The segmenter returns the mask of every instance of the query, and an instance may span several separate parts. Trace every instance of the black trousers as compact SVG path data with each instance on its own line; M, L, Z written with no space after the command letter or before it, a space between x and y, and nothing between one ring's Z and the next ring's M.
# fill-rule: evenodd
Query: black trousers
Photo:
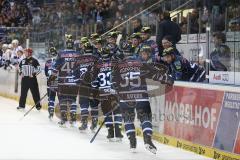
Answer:
M24 109L26 102L27 95L29 88L32 94L33 99L35 103L35 104L39 102L40 98L39 88L38 85L37 78L35 77L28 77L26 76L22 78L21 85L21 92L19 104L19 107L23 107ZM41 103L37 104L37 108L38 107L42 106L39 104Z

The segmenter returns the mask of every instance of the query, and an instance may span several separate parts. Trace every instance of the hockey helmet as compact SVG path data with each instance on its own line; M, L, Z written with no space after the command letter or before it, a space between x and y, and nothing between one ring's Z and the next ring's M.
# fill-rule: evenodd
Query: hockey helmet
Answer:
M165 56L174 54L174 48L170 47L168 48L163 50L162 56L164 57Z
M137 32L138 33L134 33L129 37L132 39L136 38L137 39L141 39L141 33Z
M74 47L74 43L73 36L70 34L65 34L65 39L66 43L65 41L66 45L66 48L69 49L73 49Z
M142 26L141 33L145 33L150 34L151 32L151 28L149 27L143 27Z
M117 38L118 37L118 33L114 31L113 32L109 32L107 35L107 38Z
M89 42L88 37L83 37L80 39L80 43L83 44Z
M91 42L87 42L83 44L84 55L85 54L92 54L93 52L93 46L89 43Z
M95 40L101 37L99 35L98 33L94 33L90 35L90 39L93 40Z
M110 59L111 55L111 48L107 45L103 47L100 53L101 53L102 60L103 59L105 60Z
M96 45L97 43L102 44L103 44L103 39L101 38L97 38L95 41Z
M55 47L50 47L49 52L50 56L56 56L57 55L57 51Z

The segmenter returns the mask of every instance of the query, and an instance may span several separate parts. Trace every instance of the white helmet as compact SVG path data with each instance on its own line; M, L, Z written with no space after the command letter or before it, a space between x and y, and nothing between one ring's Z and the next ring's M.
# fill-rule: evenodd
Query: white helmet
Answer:
M12 49L13 47L12 43L11 45L10 43L8 46L9 49Z
M8 48L8 44L3 44L2 47L2 49L7 49Z
M13 39L11 43L14 44L18 45L19 43L20 42L16 39L14 39L14 41Z

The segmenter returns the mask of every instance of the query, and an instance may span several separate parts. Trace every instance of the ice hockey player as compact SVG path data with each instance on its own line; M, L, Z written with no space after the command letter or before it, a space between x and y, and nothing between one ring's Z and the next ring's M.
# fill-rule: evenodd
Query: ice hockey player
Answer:
M75 64L80 56L80 53L74 50L74 41L72 35L65 35L65 41L66 49L62 51L59 52L56 61L53 66L53 71L49 78L50 81L55 80L58 73L58 93L60 108L61 116L61 120L59 123L60 127L66 127L67 117L68 106L70 105L70 122L71 126L75 126L76 118L76 108L77 110L76 98L78 94L78 86L76 82L75 83L75 78L73 74Z
M196 65L191 65L191 63L183 57L176 54L175 49L171 47L170 48L164 49L162 56L163 56L163 61L167 63L169 66L172 77L173 75L174 80L187 81L202 81L204 80L205 70Z
M120 106L123 118L125 125L125 130L128 138L130 142L130 149L135 150L137 145L135 128L134 124L135 116L135 109L137 114L137 118L140 120L143 133L145 148L151 152L156 154L157 149L152 141L152 114L148 96L147 89L146 78L152 79L154 77L155 80L172 85L173 81L167 73L168 67L162 64L162 72L158 74L158 70L155 70L154 66L148 63L145 63L135 57L131 51L130 47L126 46L123 52L125 57L123 61L119 62L115 66L113 70L113 82L115 83L115 87L119 96ZM143 48L141 49L151 55L151 49L146 50ZM157 74L160 76L156 77L156 75Z
M99 56L100 58L100 54L101 54L104 43L104 40L101 38L99 38L95 40L95 54Z
M133 33L130 37L132 48L134 56L139 57L140 46L141 40L141 33Z
M95 66L91 68L92 76L92 82L99 90L99 97L103 114L108 116L105 116L105 124L108 129L108 133L107 137L109 141L113 141L115 136L115 140L120 142L123 137L122 132L121 134L122 120L122 116L120 112L120 110L118 106L118 99L113 87L112 78L111 74L113 65L116 64L116 59L114 60L112 55L109 46L104 46L102 50L100 59L99 60Z
M152 54L151 52L152 58L152 60L153 62L158 61L160 60L158 47L155 41L149 38L151 38L151 28L149 27L144 27L141 29L141 33L142 43L140 44L142 49L143 46L147 46L146 45L151 47L152 49Z
M151 56L152 50L150 46L142 46L142 47L139 52L139 58L142 62L147 63L152 63L152 57Z
M90 38L91 42L93 45L94 47L96 44L96 39L100 38L99 34L95 33L94 33L90 35Z
M76 65L77 71L79 71L79 74L77 74L80 79L79 96L79 102L81 109L81 125L79 128L80 131L86 130L88 126L89 106L91 109L91 114L92 122L90 128L93 132L96 129L98 120L98 106L99 102L96 98L95 92L97 94L95 90L97 90L91 86L91 84L81 81L82 75L84 75L91 66L95 65L96 61L98 60L98 56L94 54L93 46L89 42L85 42L82 46L82 54L78 61Z
M167 35L163 37L162 41L162 45L163 49L167 49L171 47L174 49L175 55L181 56L181 55L177 49L173 44L174 44L173 39L170 35Z
M49 50L49 59L46 61L45 66L45 75L47 78L47 82L51 82L49 83L47 83L48 102L48 107L49 119L51 120L53 118L55 105L54 102L55 104L55 99L57 91L57 79L53 81L48 81L49 76L50 76L52 71L52 67L55 62L57 54L57 51L55 47L51 47Z
M121 59L123 58L123 54L121 50L119 48L117 44L117 42L118 32L112 31L114 32L109 32L107 35L106 42L107 40L107 45L110 49L110 53L112 58L117 59Z

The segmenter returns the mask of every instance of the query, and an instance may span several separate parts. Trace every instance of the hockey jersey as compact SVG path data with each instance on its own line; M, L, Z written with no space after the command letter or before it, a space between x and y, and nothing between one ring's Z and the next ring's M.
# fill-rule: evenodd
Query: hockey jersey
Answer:
M44 71L45 71L45 75L47 78L48 79L51 74L53 70L53 64L54 64L56 60L55 58L51 58L47 60L45 64ZM56 90L58 86L58 79L57 79L52 82L46 81L49 83L46 85L52 89Z
M96 88L98 88L100 97L104 97L115 94L113 85L112 80L112 69L113 67L116 63L117 62L112 60L106 61L105 61L101 59L96 63L97 64L93 66L90 71L92 73L91 77L92 86Z
M90 54L85 54L80 56L75 64L74 71L75 82L80 86L79 91L79 95L85 97L91 97L95 96L96 91L95 87L91 86L91 80L87 71L92 67L93 67L98 60L98 58L96 55Z
M156 60L156 58L159 54L158 46L156 42L153 40L149 39L144 41L140 44L140 48L142 48L144 46L148 46L152 48L152 61L155 62Z
M56 60L54 64L53 65L53 74L58 74L58 90L60 94L72 94L76 95L78 91L78 87L74 73L75 68L74 68L77 61L80 56L80 53L74 50L62 50L64 51L60 51Z
M120 62L116 65L115 66L113 70L113 80L116 84L115 85L119 96L120 102L129 102L144 101L148 101L149 99L147 91L147 85L146 80L147 78L152 79L157 74L162 74L162 75L167 72L167 67L162 65L165 68L161 68L161 72L158 68L157 70L154 64L143 63L139 60L133 59L131 60L125 60L121 62ZM153 80L161 81L160 76L157 76L160 78L155 79Z

